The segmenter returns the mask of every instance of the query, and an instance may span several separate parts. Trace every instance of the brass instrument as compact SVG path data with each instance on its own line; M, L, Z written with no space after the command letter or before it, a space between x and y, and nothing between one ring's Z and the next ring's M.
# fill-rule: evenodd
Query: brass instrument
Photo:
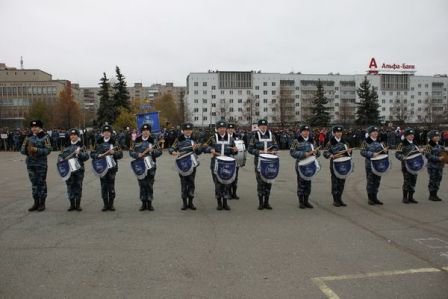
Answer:
M444 164L448 164L448 150L444 150L446 151L442 151L440 156L442 157L441 163L442 161Z
M64 160L68 160L72 158L76 153L76 150L73 151L73 152L66 157L65 156ZM82 146L80 149L80 151L85 150L85 146Z
M121 147L117 146L115 147L114 147L108 150L102 154L100 154L99 153L98 158L102 158L108 155L112 155L109 153L113 150L117 150L118 151L121 149L119 148Z

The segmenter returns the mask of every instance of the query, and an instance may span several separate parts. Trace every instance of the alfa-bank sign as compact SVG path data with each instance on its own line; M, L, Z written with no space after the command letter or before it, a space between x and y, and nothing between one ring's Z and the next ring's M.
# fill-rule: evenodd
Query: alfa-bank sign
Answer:
M417 70L414 64L400 63L386 63L384 62L380 64L378 64L375 58L371 58L369 65L369 68L368 73L371 74L377 74L380 72L396 72L409 73L413 73Z

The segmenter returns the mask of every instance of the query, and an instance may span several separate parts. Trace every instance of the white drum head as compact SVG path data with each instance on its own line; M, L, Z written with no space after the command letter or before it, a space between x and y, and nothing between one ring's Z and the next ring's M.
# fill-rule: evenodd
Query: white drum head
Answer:
M410 160L422 155L421 153L417 153L415 154L414 154L406 158L406 160Z
M371 158L371 160L381 160L389 157L388 156L387 154L382 154L380 155L376 156L378 157Z
M333 160L335 161L333 162L343 162L353 159L350 157L341 157Z
M304 159L299 161L298 164L299 166L306 165L307 165L315 161L316 161L316 157L315 156L312 156L308 157Z
M216 159L224 161L235 161L235 159L231 157L223 156L220 156L216 157Z

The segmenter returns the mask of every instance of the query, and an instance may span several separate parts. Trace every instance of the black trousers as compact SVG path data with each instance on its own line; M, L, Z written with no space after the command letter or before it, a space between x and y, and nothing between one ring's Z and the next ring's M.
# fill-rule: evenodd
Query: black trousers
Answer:
M195 187L195 183L196 167L191 174L187 176L183 176L179 174L180 179L181 183L181 195L182 199L194 198Z

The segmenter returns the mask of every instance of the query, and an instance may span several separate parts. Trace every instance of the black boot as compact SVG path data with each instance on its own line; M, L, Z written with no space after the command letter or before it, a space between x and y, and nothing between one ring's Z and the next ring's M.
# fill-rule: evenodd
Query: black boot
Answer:
M374 194L373 199L375 203L375 204L379 205L383 205L383 202L382 202L378 199L377 194Z
M306 207L304 201L304 197L305 196L301 195L299 197L299 208L301 209L305 209Z
M147 209L147 202L146 201L142 201L142 204L140 208L139 207L139 211L143 211Z
M314 208L313 205L312 206L309 202L309 195L305 195L304 200L304 204L306 208L310 208L310 209Z
M333 195L333 206L337 207L341 207L342 206L341 203L336 195Z
M437 191L433 191L429 193L431 194L430 195L428 199L431 201L441 201L441 197L440 199L437 195Z
M42 199L39 201L39 205L37 210L39 211L37 212L41 212L44 211L46 207L45 206L45 202L46 200L44 199Z
M39 205L39 201L38 199L34 199L34 203L33 206L28 209L28 211L36 211L38 209Z
M342 207L346 207L347 205L345 202L344 203L341 197L341 195L339 195L338 198L338 200L340 204Z
M186 198L182 198L183 206L182 204L181 210L186 210L188 209L187 200Z
M82 210L81 206L80 208L81 198L76 198L75 203L75 207L76 211L82 211Z
M236 186L231 190L233 190L232 197L234 199L239 200L240 199L238 195L236 193L237 187Z
M263 205L265 209L270 210L272 210L272 208L269 203L269 196L265 196L264 199L264 205Z
M115 211L114 204L114 199L109 199L109 201L108 210L113 211Z
M217 203L218 207L217 205L217 210L223 210L223 206L221 198L217 198Z
M196 210L196 208L194 204L193 203L193 197L189 197L188 200L188 208L192 210Z
M223 197L223 209L228 211L232 209L228 206L227 201L228 199L225 197Z
M100 210L104 212L108 210L108 206L109 206L108 200L103 198L103 208Z
M152 204L152 200L148 200L150 201L147 201L147 207L148 211L154 211L154 208Z
M371 205L375 205L374 194L372 193L368 193L368 204Z
M74 211L75 209L75 199L70 199L70 207L66 210L69 211Z
M408 193L407 191L403 191L403 197L402 202L406 204L409 204L410 203L408 197Z
M264 208L263 196L261 195L258 196L259 199L259 203L258 210L263 210Z
M413 198L413 196L414 192L409 192L408 199L410 203L416 204L419 202L417 201Z

